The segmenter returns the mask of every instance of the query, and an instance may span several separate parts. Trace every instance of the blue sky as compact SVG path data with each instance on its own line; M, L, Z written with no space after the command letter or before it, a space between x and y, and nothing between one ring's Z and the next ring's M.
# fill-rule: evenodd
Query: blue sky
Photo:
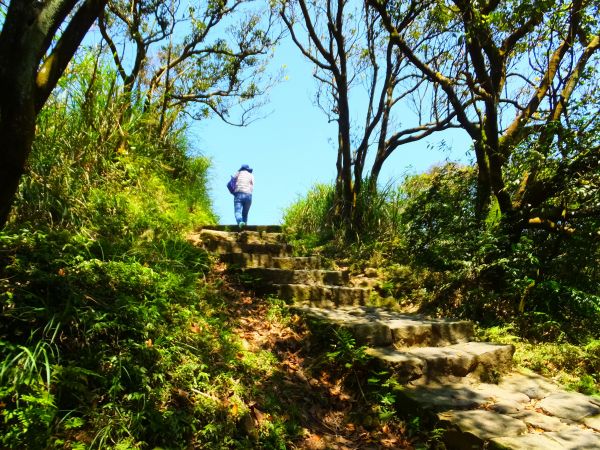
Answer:
M269 103L263 107L263 114L269 113L267 117L241 128L228 125L216 118L203 121L192 126L191 135L195 148L213 161L210 179L211 195L215 211L223 224L235 223L233 212L233 198L225 186L230 176L243 164L248 164L254 169L255 187L249 218L249 224L280 224L284 209L304 194L314 183L330 183L335 177L336 149L333 144L337 132L335 124L328 124L325 115L313 103L316 82L312 76L312 68L289 39L283 42L277 50L271 63L274 71L285 66L286 79L276 86L271 93ZM398 148L386 162L380 176L382 182L401 180L405 174L423 172L433 165L447 159L465 162L469 160L468 155L470 140L463 130L453 130L410 145ZM445 152L437 149L442 139L447 144Z

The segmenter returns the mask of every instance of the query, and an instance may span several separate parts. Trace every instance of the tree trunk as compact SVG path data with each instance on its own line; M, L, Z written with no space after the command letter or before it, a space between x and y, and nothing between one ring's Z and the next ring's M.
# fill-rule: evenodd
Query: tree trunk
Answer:
M33 98L23 99L21 104L11 104L10 95L6 91L0 95L0 203L0 229L6 224L13 200L16 194L32 144L35 131L35 121L36 117ZM0 85L7 86L1 76Z
M0 230L6 224L14 197L17 191L34 138L36 118L85 35L104 7L107 0L56 0L52 2L39 2L20 0L10 1L0 35ZM48 56L47 52L53 39L66 18L70 19Z
M339 90L339 98L338 105L339 109L338 126L338 169L337 182L340 186L335 192L342 195L336 199L340 207L339 213L341 221L348 225L352 224L354 209L354 199L355 193L353 188L352 167L351 147L350 132L350 114L347 83L344 74L338 82Z
M34 9L21 4L12 7L5 19L0 37L0 108L0 230L6 224L14 197L17 191L20 179L25 169L25 164L30 152L35 132L36 109L35 104L35 96L37 69L39 62L37 51L43 40L38 35L30 39L32 32L32 22L36 18Z
M486 217L490 207L492 191L489 170L489 165L485 144L481 141L477 141L474 145L478 170L476 200L476 216L478 221L483 221Z

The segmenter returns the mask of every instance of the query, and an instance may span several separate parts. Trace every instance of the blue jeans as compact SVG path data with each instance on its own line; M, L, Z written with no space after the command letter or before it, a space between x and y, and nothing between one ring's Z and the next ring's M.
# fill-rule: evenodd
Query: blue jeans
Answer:
M252 194L250 194L239 192L234 193L234 205L235 217L237 224L242 222L247 223L248 214L252 201Z

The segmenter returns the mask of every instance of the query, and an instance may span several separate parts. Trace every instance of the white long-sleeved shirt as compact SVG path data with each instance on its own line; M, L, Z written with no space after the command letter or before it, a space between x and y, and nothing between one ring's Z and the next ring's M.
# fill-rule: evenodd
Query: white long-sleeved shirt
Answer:
M236 184L235 193L240 192L249 194L253 194L254 179L253 174L245 170L243 170L236 173L235 178L236 176Z

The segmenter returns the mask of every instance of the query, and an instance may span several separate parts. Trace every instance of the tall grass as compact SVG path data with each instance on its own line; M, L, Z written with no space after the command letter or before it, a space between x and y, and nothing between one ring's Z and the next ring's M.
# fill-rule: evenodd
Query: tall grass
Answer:
M9 225L0 234L0 416L0 448L95 448L188 445L195 433L219 413L215 405L179 412L171 404L174 391L195 389L201 372L193 367L209 364L214 347L232 347L214 334L189 336L190 321L203 324L204 295L209 289L202 281L211 264L208 254L185 241L185 231L199 224L215 223L206 184L210 161L203 157L192 157L184 123L179 123L165 139L158 139L152 125L154 119L142 106L125 101L116 82L116 74L89 55L75 65L40 115L28 173L23 178ZM170 378L181 367L191 370L186 376ZM205 390L217 389L219 384L213 381ZM229 351L234 359L237 348Z
M128 225L127 233L136 234L147 232L151 217L155 228L190 227L197 223L212 223L216 219L211 209L206 180L210 163L204 156L192 157L184 123L178 123L166 139L159 138L152 126L152 113L144 111L144 105L132 104L116 84L116 73L95 59L93 55L88 55L79 62L61 82L61 87L40 114L27 175L23 178L13 210L13 220L20 225L27 223L35 227L43 226L69 228L85 228L101 234L114 232L123 222Z
M333 208L334 194L335 190L333 185L315 184L304 197L299 199L285 210L283 216L283 225L286 233L290 239L296 240L296 246L300 245L305 250L310 250L333 239L335 235L335 226L331 219Z
M397 237L400 224L400 196L390 183L375 190L368 189L369 180L365 179L363 187L356 199L354 208L355 220L351 223L340 223L333 215L335 186L319 184L312 187L307 194L288 207L284 213L283 221L286 234L307 253L321 247L327 253L338 256L352 254L356 257L368 258L390 247Z

